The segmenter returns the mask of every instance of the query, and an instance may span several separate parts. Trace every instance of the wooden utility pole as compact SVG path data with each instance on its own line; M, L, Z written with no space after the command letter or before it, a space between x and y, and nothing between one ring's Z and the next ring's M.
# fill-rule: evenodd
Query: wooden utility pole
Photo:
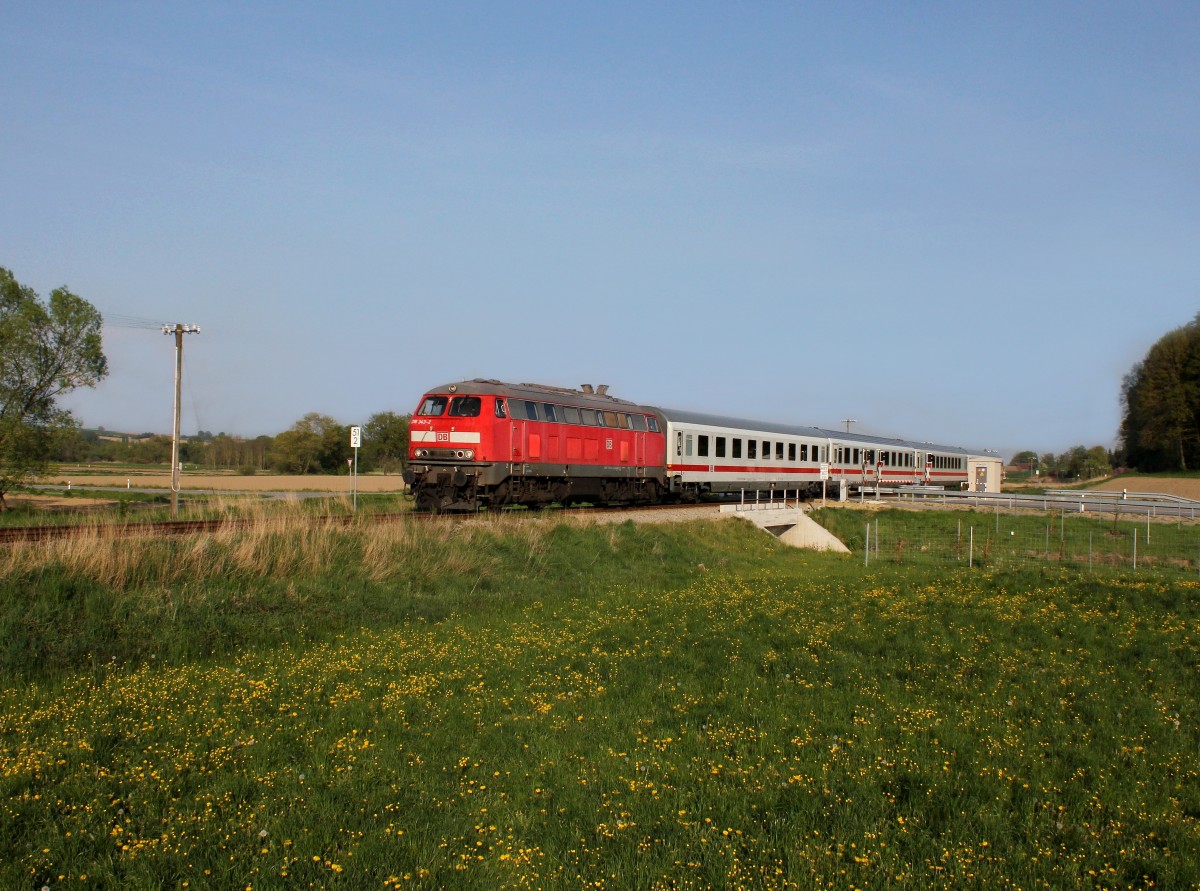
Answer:
M188 333L200 333L199 326L176 323L174 326L164 325L162 330L165 335L174 334L176 345L176 359L171 467L171 515L176 517L178 510L178 495L180 488L180 466L179 461L182 365L183 345L183 334Z

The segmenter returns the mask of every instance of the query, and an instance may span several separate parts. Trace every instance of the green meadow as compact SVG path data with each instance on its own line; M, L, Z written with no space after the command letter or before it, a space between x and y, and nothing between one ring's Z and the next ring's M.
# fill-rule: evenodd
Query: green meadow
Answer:
M82 539L5 547L0 562L0 888L543 888L547 889L818 888L1188 888L1200 886L1200 585L1192 575L1096 574L1047 564L1021 569L863 560L789 549L740 521L614 526L548 516L455 522L324 525L287 517L197 538Z

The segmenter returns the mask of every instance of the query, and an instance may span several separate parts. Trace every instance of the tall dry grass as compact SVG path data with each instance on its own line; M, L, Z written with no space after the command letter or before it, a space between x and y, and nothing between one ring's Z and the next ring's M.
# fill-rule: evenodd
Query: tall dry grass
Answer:
M299 501L271 505L232 499L221 505L222 514L239 522L212 531L186 535L157 535L129 525L119 537L100 524L83 524L71 538L12 544L0 550L0 575L33 577L50 568L121 591L147 586L161 587L227 577L266 577L278 579L315 576L342 568L353 569L373 581L384 581L423 566L429 573L466 574L487 572L497 558L494 549L480 546L502 540L510 558L535 563L542 561L551 524L502 516L430 522L408 518L383 521L362 518L346 523L343 516L313 517Z

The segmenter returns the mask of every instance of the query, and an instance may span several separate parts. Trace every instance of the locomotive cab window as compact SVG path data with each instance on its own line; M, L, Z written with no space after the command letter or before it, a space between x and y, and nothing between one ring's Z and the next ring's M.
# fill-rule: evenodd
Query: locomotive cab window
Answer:
M481 410L482 398L475 396L461 396L453 399L450 406L449 416L454 417L479 417Z
M447 397L443 396L428 396L423 402L418 412L419 416L430 416L435 417L444 415L448 401Z
M506 418L506 408L504 400L501 398L497 397L494 406L495 417L502 419Z
M659 429L657 418L652 416L647 416L646 421L649 431L657 433Z

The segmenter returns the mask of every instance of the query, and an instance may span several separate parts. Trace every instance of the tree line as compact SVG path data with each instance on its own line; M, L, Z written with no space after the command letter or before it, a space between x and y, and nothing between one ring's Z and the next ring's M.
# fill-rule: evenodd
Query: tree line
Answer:
M1009 464L1032 476L1061 481L1095 479L1111 475L1115 469L1114 453L1102 446L1088 447L1077 445L1060 454L1049 452L1040 455L1032 450L1017 452Z
M276 436L262 435L252 438L203 431L181 442L180 460L187 465L216 470L234 470L242 473L273 472L296 474L347 473L354 454L350 444L350 427L320 413L308 413ZM103 463L162 464L171 462L171 437L153 434L132 437L70 426L57 431L50 452L51 460L73 463ZM409 416L387 411L374 414L362 426L362 446L357 457L360 472L400 473L406 467L409 436Z

